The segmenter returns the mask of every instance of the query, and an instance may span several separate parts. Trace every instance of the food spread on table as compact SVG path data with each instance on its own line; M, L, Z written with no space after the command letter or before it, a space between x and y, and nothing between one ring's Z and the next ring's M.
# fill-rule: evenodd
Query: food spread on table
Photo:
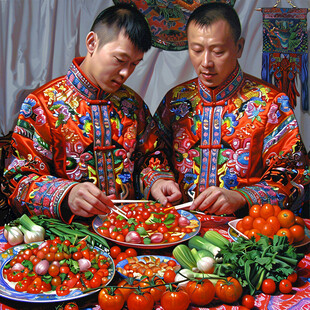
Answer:
M6 225L4 231L5 237L13 247L2 253L0 259L0 295L10 299L31 302L45 302L66 301L99 291L98 303L103 310L109 305L114 309L121 309L126 305L129 310L142 303L146 309L151 309L157 304L166 309L186 309L191 305L200 306L216 305L222 303L234 305L239 304L250 309L254 307L255 297L258 293L272 294L279 292L283 294L291 293L292 288L298 277L295 269L305 254L297 251L296 245L310 241L303 219L295 215L290 211L268 204L252 207L244 218L234 220L228 223L236 233L231 240L212 229L198 235L201 225L199 218L187 211L164 207L157 202L148 201L125 204L121 207L122 213L112 211L109 215L96 217L91 226L76 222L69 224L42 216L29 217L25 215ZM166 256L158 255L154 249L167 249ZM6 293L2 286L8 289L10 293ZM148 252L139 254L139 250Z

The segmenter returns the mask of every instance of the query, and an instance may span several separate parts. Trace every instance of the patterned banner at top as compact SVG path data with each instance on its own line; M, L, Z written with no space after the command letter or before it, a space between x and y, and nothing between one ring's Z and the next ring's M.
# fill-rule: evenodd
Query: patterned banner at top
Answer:
M153 46L161 49L173 51L178 51L187 49L187 40L185 30L187 21L192 11L202 4L212 2L223 2L233 6L236 0L170 0L172 1L164 0L159 1L157 0L113 0L114 4L121 3L130 3L135 5L145 16L150 26L152 36Z
M263 51L262 74L262 78L266 81L274 84L289 96L292 106L296 107L296 97L300 95L296 86L296 82L298 75L301 81L301 101L303 110L308 110L308 49L307 26L307 18L308 8L277 8L262 8L263 18Z

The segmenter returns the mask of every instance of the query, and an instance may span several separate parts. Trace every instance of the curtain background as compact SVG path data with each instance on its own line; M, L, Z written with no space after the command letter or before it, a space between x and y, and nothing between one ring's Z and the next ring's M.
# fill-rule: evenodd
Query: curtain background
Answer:
M75 56L84 56L86 52L85 43L85 38L95 18L100 11L113 4L113 0L0 0L0 70L0 136L4 135L14 128L21 104L26 96L32 91L52 79L65 74ZM143 60L126 83L140 94L148 105L153 114L164 95L171 87L196 76L189 60L187 51L166 51L152 47L150 51L146 53ZM240 63L244 71L257 77L261 77L262 52L262 13L255 8L272 7L277 0L237 0L234 7L239 14L243 29L242 34L246 41L244 51ZM295 112L307 150L310 151L310 112L302 111L299 96ZM300 8L310 8L310 0L292 0L293 4ZM282 0L277 7L291 7L287 0ZM310 12L308 18L308 42L310 37ZM297 86L300 93L300 82L298 78ZM308 83L310 86L310 77Z

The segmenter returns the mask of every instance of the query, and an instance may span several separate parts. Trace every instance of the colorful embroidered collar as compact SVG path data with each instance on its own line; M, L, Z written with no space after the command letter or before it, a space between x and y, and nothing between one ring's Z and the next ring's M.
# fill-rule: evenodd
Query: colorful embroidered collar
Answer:
M84 96L90 100L103 100L107 98L107 97L111 94L104 91L100 88L90 82L80 69L80 65L84 59L84 57L78 57L73 59L72 63L69 69L66 77L69 82Z
M218 88L212 89L207 87L198 79L198 87L200 95L204 101L209 102L216 102L224 99L229 97L237 90L243 79L243 72L238 64L234 71L230 75L227 80L217 87Z

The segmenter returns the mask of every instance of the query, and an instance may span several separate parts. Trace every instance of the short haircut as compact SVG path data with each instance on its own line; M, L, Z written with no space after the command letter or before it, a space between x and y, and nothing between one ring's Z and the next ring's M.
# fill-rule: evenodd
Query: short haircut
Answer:
M139 51L146 52L151 48L152 40L150 29L147 21L142 13L137 8L125 3L120 3L103 10L96 18L90 30L97 34L99 39L99 47L111 41L117 37L122 30Z
M190 23L194 23L202 27L209 26L215 22L221 20L227 21L230 26L233 35L236 43L238 41L241 35L241 25L238 14L232 6L228 4L224 3L207 3L202 5L195 9L188 19L186 27L186 32Z

